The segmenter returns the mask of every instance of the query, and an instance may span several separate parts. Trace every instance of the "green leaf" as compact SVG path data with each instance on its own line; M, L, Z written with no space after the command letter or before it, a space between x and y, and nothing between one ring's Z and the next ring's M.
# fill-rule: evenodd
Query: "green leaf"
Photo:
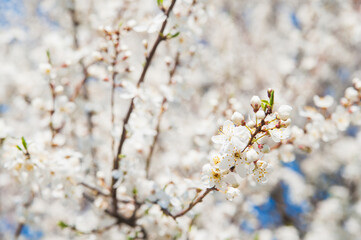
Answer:
M163 0L157 0L157 2L158 6L162 6L163 4Z
M144 215L149 215L150 208L149 208L145 210Z
M27 144L24 137L22 137L22 144L25 150L28 150L27 145Z
M271 91L270 101L270 105L272 109L274 102L274 91L275 90Z
M133 188L133 192L132 190L133 194L133 195L137 195L138 193L138 192L137 188Z
M267 105L265 103L261 103L262 108L265 112L266 110Z
M265 103L267 105L271 104L266 100L261 100L261 102Z
M118 159L121 159L126 157L127 156L123 154L119 154L118 157Z
M16 145L17 149L21 151L22 153L23 151L19 145Z
M50 52L49 48L46 52L46 53L48 60L49 64L52 64Z
M180 33L181 32L178 32L174 34L169 37L169 38L173 38L177 37Z
M62 229L64 229L68 227L69 227L69 225L62 221L59 221L57 225Z

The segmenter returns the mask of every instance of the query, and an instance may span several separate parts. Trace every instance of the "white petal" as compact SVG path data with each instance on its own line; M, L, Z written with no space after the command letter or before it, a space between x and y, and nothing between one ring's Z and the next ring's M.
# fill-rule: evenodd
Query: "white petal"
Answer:
M229 170L234 164L235 163L234 160L233 156L230 154L225 154L227 155L223 156L219 165L219 169L223 171L224 170Z
M239 163L236 166L236 171L239 175L239 176L243 178L247 176L248 172L248 165L244 163L243 164Z
M247 143L242 142L239 138L235 137L233 137L231 141L232 145L233 145L241 151L246 147Z
M213 136L212 138L211 138L214 143L222 144L226 141L226 137L222 134L220 135Z
M289 128L280 128L282 129L277 129L270 131L271 136L274 141L276 142L280 142L280 140L286 139L290 137L291 132Z
M226 120L223 125L222 131L225 135L229 135L233 134L234 129L235 127L234 128L234 123L232 121L228 120Z
M148 30L148 33L155 33L160 27L161 26L157 24L154 24L150 25L150 26Z
M153 23L160 24L164 22L167 17L166 16L164 13L160 13L154 17L152 21Z

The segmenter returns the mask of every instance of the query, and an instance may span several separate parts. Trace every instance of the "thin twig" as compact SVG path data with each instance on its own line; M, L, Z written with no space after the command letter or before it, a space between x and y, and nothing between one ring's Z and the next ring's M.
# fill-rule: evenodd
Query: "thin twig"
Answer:
M193 209L193 207L197 205L198 203L202 202L203 199L211 192L217 190L216 186L211 188L207 188L205 192L194 201L185 209L179 213L175 215L174 216L173 218L175 219L184 215L189 212L189 211Z
M98 188L91 186L88 184L84 182L81 182L80 185L82 185L87 188L95 192L99 195L106 196L104 197L108 197L111 195L108 193L106 193L101 190L98 189Z
M118 223L118 224L122 224L122 223L127 225L131 227L135 227L136 225L136 218L127 218L123 216L108 209L105 209L104 212L110 216L116 219ZM83 195L84 199L85 199L91 203L95 202L94 201L94 198L91 196L85 193L83 193Z
M149 173L150 165L154 150L160 133L160 126L162 117L165 111L165 105L167 101L167 99L164 95L161 105L160 110L160 112L157 118L156 133L153 138L152 144L151 144L150 148L149 153L146 160L146 177L149 178ZM171 85L172 83L173 77L175 73L176 69L179 64L179 58L180 54L181 53L177 52L175 59L174 65L169 74L169 78L168 85Z
M19 239L17 238L19 237L21 233L23 228L24 228L25 224L22 220L21 222L19 222L16 228L14 236L15 236L15 239ZM24 209L25 208L31 207L30 206L33 202L35 196L34 192L31 192L31 195L27 202L26 201L23 205Z
M55 146L53 142L56 135L60 130L63 127L61 127L57 129L54 127L53 120L53 116L55 112L56 96L55 88L55 84L52 81L52 79L50 75L48 78L48 84L51 95L52 109L51 107L50 114L50 119L49 126L51 133L51 146L53 147ZM52 62L50 52L47 52L48 59L48 63L52 66Z
M75 101L83 87L85 88L84 91L84 96L87 101L88 97L88 91L85 87L86 84L90 76L89 75L88 68L100 62L99 60L94 61L86 65L84 63L83 59L80 59L79 63L82 69L83 74L83 78L81 82L76 86L73 94L70 98L70 101ZM74 34L76 34L75 32Z
M113 45L115 52L111 66L113 70L113 72L111 76L111 120L111 131L113 131L115 123L114 103L115 93L116 86L116 82L115 81L118 74L118 73L115 69L117 63L117 59L120 52L118 49L119 44L120 32L118 32L117 36L116 34L116 39L113 39L112 35L109 36L112 38ZM113 135L111 132L112 141L111 150L113 160L114 158L115 140Z
M161 42L167 39L164 35L164 31L170 14L177 0L172 0L172 2L168 9L166 13L166 17L158 34L158 36L149 54L146 58L146 61L143 70L139 79L137 83L138 88L144 80L149 67L151 63L156 51L158 47ZM121 158L122 149L126 138L126 127L128 123L130 116L134 109L134 96L131 100L127 113L123 121L122 134L121 132L120 141L118 147L117 153L114 159L112 171L119 170L119 162ZM118 209L117 198L117 190L114 186L117 180L113 175L111 186L111 191L113 207L113 212L116 213Z
M25 224L22 222L20 222L16 228L15 235L16 240L20 235L23 228Z
M89 78L88 68L99 61L95 61L87 65L84 64L83 58L78 61L82 69L83 77L81 82L76 86L73 94L69 100L74 102L77 97L80 93L81 90L84 86L84 98L87 102L89 99L89 93L86 84ZM78 36L78 32L79 22L76 10L75 2L76 1L72 0L72 5L68 9L71 19L73 30L73 38L74 50L78 50L80 47ZM90 144L90 152L92 164L93 165L92 169L92 173L95 177L98 167L98 166L95 160L96 150L91 140ZM94 126L92 122L92 118L94 114L93 110L87 113L87 123L88 127L89 137L91 139L93 138L93 128Z
M184 215L194 208L198 203L202 202L205 197L211 192L213 191L217 191L219 190L215 187L211 187L213 188L207 188L205 192L195 200L190 203L188 207L177 214L173 215L168 209L164 208L161 207L162 212L166 215L173 218L175 220L180 217Z
M246 146L242 151L241 153L242 153L254 143L253 141L258 133L263 132L262 129L263 126L266 125L266 121L264 119L271 113L271 111L268 107L265 115L265 118L263 119L262 119L261 123L257 126L254 132L251 136Z
M89 184L82 182L78 184L82 185L87 188L93 192L95 192L96 195L101 195L105 197L109 197L111 196L110 193L103 192L103 191L93 186L90 186ZM133 203L135 202L131 199L119 199L118 197L117 201L120 203L126 204Z

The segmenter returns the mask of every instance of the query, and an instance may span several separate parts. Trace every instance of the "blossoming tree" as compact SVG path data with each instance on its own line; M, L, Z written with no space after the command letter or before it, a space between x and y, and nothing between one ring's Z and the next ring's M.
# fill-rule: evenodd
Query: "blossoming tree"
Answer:
M42 0L13 0L0 2L0 214L0 239L270 239L288 240L307 239L357 239L361 232L360 158L361 84L359 68L361 39L359 21L360 1L311 1L153 0L102 0Z

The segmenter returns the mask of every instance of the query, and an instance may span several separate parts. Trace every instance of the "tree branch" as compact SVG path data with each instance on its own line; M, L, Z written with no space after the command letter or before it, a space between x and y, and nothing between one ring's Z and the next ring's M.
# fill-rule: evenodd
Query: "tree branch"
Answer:
M142 82L144 82L145 77L156 51L159 45L162 41L166 40L166 37L164 37L164 31L170 14L177 0L172 0L172 2L166 13L166 17L158 34L158 36L149 54L146 58L146 61L143 70L139 79L137 83L138 88ZM131 100L127 113L123 121L123 125L117 152L113 162L113 166L112 170L119 170L119 162L121 158L122 149L126 138L126 127L128 123L130 116L134 109L134 96ZM116 178L112 176L111 191L112 200L113 206L113 212L116 213L118 209L117 200L117 189L113 188L117 180Z
M219 190L215 187L211 187L213 188L207 188L205 192L195 200L191 202L187 208L178 213L179 214L173 215L168 209L164 208L161 208L162 212L166 215L171 217L175 220L180 217L184 215L194 208L198 203L202 202L205 197L211 192L213 191L217 191Z
M160 125L162 117L165 111L165 107L164 107L167 101L167 97L163 97L162 103L160 108L160 112L157 119L156 132L156 134L154 135L152 143L150 147L149 153L146 160L146 177L149 178L149 171L151 160L160 132ZM168 85L171 85L176 69L179 64L179 58L180 54L181 53L177 52L174 65L169 74L169 78Z

